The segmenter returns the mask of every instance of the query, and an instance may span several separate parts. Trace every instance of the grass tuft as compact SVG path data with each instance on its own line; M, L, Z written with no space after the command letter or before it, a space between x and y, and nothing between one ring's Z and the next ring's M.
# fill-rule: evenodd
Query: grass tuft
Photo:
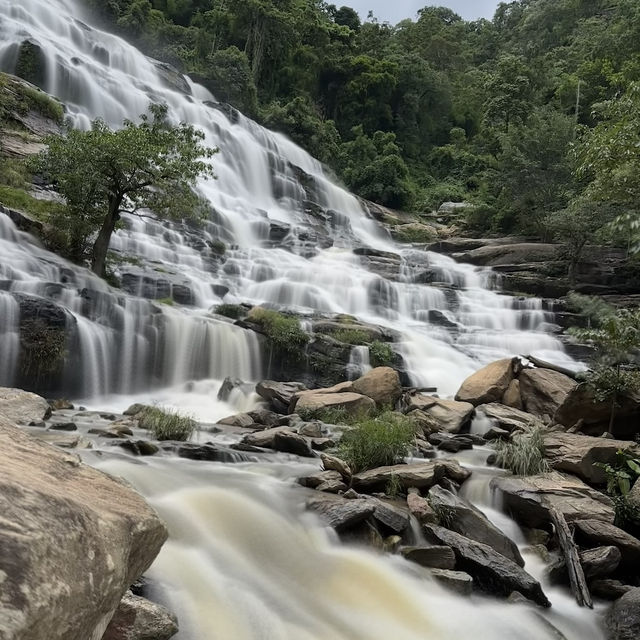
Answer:
M188 441L197 427L196 421L192 417L185 416L174 410L157 407L145 407L136 417L141 428L151 431L155 439L162 441L169 440Z
M496 445L496 463L503 468L510 470L515 475L522 476L535 475L548 472L550 468L548 461L545 459L544 432L541 427L534 427L524 433L515 434L510 441L499 441Z

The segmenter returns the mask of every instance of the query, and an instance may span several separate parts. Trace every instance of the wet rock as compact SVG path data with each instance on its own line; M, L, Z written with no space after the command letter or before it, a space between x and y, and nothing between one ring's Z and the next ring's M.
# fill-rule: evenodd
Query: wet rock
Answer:
M158 446L148 441L142 440L132 441L134 440L125 440L116 444L122 448L137 456L151 456L156 454L159 450Z
M320 393L304 394L300 396L295 406L296 413L312 413L329 409L342 409L350 414L371 413L375 408L375 403L370 397L355 393L348 392L344 393Z
M336 441L331 438L311 438L311 446L313 450L319 451L323 451L334 448L336 445Z
M455 568L455 555L452 549L448 546L432 545L419 546L405 547L400 550L401 555L406 559L419 565L426 568L443 569L451 570Z
M323 423L319 421L312 421L310 422L306 422L299 426L297 430L300 435L312 438L321 438L325 436L326 430Z
M607 628L609 640L637 640L640 636L640 588L634 588L626 593L614 603L607 614L605 623Z
M54 400L49 400L49 405L53 411L66 410L74 410L74 405L69 401L65 399L56 399Z
M440 430L446 431L450 433L458 433L470 422L474 412L474 406L469 403L443 399L419 393L408 393L403 397L402 402L403 409L408 415L415 410L419 410L431 416L439 426Z
M568 395L577 385L576 381L565 375L549 369L537 368L523 370L519 377L520 385L520 391L523 405L526 411L537 416L548 416L553 417L558 409L565 401Z
M215 461L226 462L227 456L222 454L214 445L210 444L182 443L177 447L177 454L179 457L193 460L210 461Z
M217 424L245 428L250 428L254 426L255 422L253 418L247 413L240 413L230 416L226 417L220 420L218 420Z
M127 591L122 599L101 640L170 640L178 631L177 617L163 607L144 598Z
M397 400L401 397L402 391L398 374L395 370L389 367L376 367L355 381L352 386L354 392L369 397L380 407L387 405L394 406Z
M553 472L554 473L523 477L498 477L491 481L491 488L501 492L505 509L513 514L516 520L530 527L543 528L550 522L549 509L552 505L561 512L569 523L582 519L589 518L607 523L613 523L615 515L612 501L608 497L592 488L577 478L564 474Z
M589 585L592 595L608 600L616 600L632 590L634 587L627 585L616 579L598 579L590 582Z
M32 422L39 422L49 417L51 413L51 408L45 399L35 394L19 389L0 387L0 416L11 422L18 424L27 425Z
M514 591L518 591L531 600L544 607L549 607L550 603L543 592L540 584L517 564L497 552L487 545L472 540L457 533L435 525L425 525L425 531L441 543L452 548L456 557L456 567L472 576L477 587L486 592L507 597Z
M346 484L342 480L332 479L324 482L316 488L317 491L329 493L336 494L346 491L348 488Z
M247 412L247 414L255 423L269 427L282 426L287 422L288 422L286 417L272 411L265 409L258 409Z
M491 427L484 435L485 439L489 441L496 440L508 440L510 436L510 432L504 429L497 427Z
M100 638L126 590L150 565L167 536L166 529L155 513L140 496L124 484L79 462L78 458L36 441L0 417L0 509L4 524L0 529L0 570L4 579L0 596L0 616L4 636L8 638L51 638L53 633L61 640Z
M59 431L77 431L77 425L72 422L66 422L64 423L56 423L50 425L49 429Z
M428 489L446 476L454 480L462 482L470 476L471 472L461 466L457 463L452 461L435 460L422 463L387 466L361 472L353 476L353 485L356 490L371 491L384 490L393 477L403 489L407 490L411 487Z
M285 428L277 430L274 434L272 446L275 450L304 457L315 457L308 440L302 436Z
M590 483L603 485L606 481L605 471L594 463L606 463L615 464L618 450L628 450L640 457L640 446L632 442L593 437L568 433L552 433L544 436L545 454L554 469L571 473Z
M352 475L352 471L348 464L336 456L325 453L321 453L320 456L324 469L328 471L332 470L338 472L343 478L350 479Z
M578 543L593 545L615 546L619 549L622 555L622 563L625 569L631 571L635 569L637 571L640 567L640 541L628 533L610 523L591 519L575 520L575 538Z
M393 532L399 534L403 533L409 527L409 510L403 502L393 501L386 499L371 498L370 500L375 504L375 508L373 514L375 520L389 529Z
M289 409L293 395L308 388L300 382L279 382L268 380L260 381L256 386L256 391L258 395L268 402L276 412L285 414L289 413Z
M30 431L30 435L36 439L42 442L66 449L73 449L78 447L81 443L81 438L79 434L75 433L71 434L46 432L40 432Z
M341 482L342 480L342 475L336 471L320 471L312 475L304 477L298 479L298 483L303 486L308 488L315 489L324 483L328 483L336 481Z
M456 453L462 450L468 450L472 449L473 445L470 441L448 437L446 438L442 438L437 445L439 450L448 452L452 453Z
M307 500L307 508L319 514L325 522L339 532L348 530L363 522L373 514L375 507L371 501L363 499L348 499L330 494L323 493L317 494Z
M490 403L482 406L479 410L487 416L497 426L510 432L517 430L524 430L532 426L541 426L542 424L538 417L531 414L512 407L499 403Z
M459 401L471 403L475 406L491 402L500 402L509 385L521 367L520 359L516 358L509 358L496 361L484 367L467 378L462 384L455 397Z
M237 378L226 377L223 381L221 386L217 394L217 399L223 401L227 401L233 391L237 388L242 387L245 383L241 380Z
M621 554L618 548L613 546L607 546L581 551L579 554L580 562L583 568L586 579L606 577L615 572L619 565L621 560ZM568 583L569 581L566 563L562 557L554 564L549 571L549 576L552 581Z
M134 403L127 408L123 413L123 415L128 416L135 416L137 415L147 408L149 408L149 405L138 403Z
M411 513L417 520L421 524L437 522L437 516L435 512L428 501L420 495L419 490L413 487L408 490L407 501L407 505Z
M431 505L437 514L443 512L447 514L447 527L452 530L466 537L489 546L502 555L510 559L520 566L524 566L524 561L516 544L491 523L482 512L466 500L439 486L434 486L429 491Z
M636 480L627 497L629 504L640 512L640 480Z
M252 447L269 448L273 448L274 440L276 433L288 429L285 427L277 427L245 435L241 440L241 444Z
M431 576L439 583L443 586L461 595L470 595L473 590L473 578L465 572L442 569L431 569L430 572Z

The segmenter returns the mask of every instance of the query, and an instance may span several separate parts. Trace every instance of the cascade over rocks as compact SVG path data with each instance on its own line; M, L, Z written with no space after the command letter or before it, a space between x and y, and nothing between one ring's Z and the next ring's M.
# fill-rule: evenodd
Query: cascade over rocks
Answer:
M47 638L53 640L77 640L81 638L100 638L127 589L151 564L167 536L167 531L155 513L138 494L117 480L80 463L77 458L31 438L0 416L0 509L5 525L0 532L0 570L4 576L0 599L1 638L8 640L27 638Z

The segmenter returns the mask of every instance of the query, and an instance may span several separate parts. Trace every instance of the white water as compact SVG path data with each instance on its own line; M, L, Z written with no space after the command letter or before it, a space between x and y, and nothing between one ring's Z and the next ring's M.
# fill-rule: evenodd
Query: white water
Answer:
M492 272L392 242L352 196L326 178L321 165L281 135L268 132L240 115L233 122L207 102L215 100L206 90L188 82L189 95L167 84L157 66L119 38L87 26L89 20L71 0L0 0L0 69L12 71L19 43L30 38L41 46L46 59L46 90L64 100L75 126L86 127L97 116L114 126L145 111L150 101L166 101L172 118L201 126L210 144L221 148L214 160L217 179L199 185L215 210L203 230L134 219L114 235L111 248L124 258L125 291L112 289L86 271L45 251L0 213L0 384L12 384L18 364L19 306L11 294L19 293L48 298L67 310L75 322L61 392L88 399L95 406L122 408L130 401L155 399L187 410L210 423L234 409L214 399L221 380L228 375L255 382L265 373L257 336L210 312L220 302L278 305L305 313L348 313L399 332L399 349L416 386L435 386L444 394L454 393L461 380L483 363L505 355L530 353L571 366L559 341L542 330L549 318L538 299L518 300L491 290ZM305 470L299 463L229 466L162 459L139 465L124 461L104 463L106 468L130 479L151 501L168 523L172 534L151 572L166 588L168 600L181 616L181 640L306 640L449 639L460 638L541 640L554 637L532 608L472 598L468 602L444 592L405 563L337 546L328 534L295 506L301 499L287 483ZM390 281L370 271L352 249L361 245L400 255L399 277ZM600 640L594 621L564 603L560 623L569 640ZM430 320L429 311L440 311L458 327L453 331ZM419 284L424 269L438 270L441 286ZM218 259L211 245L219 239L230 245L223 260ZM288 225L286 237L271 241L273 224ZM354 350L353 367L368 367L366 353ZM189 305L172 307L152 299L183 298ZM235 408L248 408L253 398L235 398ZM307 192L298 180L298 168L307 173Z

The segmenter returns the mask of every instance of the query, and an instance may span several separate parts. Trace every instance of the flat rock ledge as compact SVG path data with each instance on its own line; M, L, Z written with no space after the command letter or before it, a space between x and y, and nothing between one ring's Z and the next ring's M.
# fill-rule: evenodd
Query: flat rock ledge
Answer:
M157 515L140 495L118 480L81 463L78 458L30 437L5 418L0 416L0 571L2 585L0 592L0 640L44 639L53 640L100 640L129 587L150 565L167 537L167 530Z

